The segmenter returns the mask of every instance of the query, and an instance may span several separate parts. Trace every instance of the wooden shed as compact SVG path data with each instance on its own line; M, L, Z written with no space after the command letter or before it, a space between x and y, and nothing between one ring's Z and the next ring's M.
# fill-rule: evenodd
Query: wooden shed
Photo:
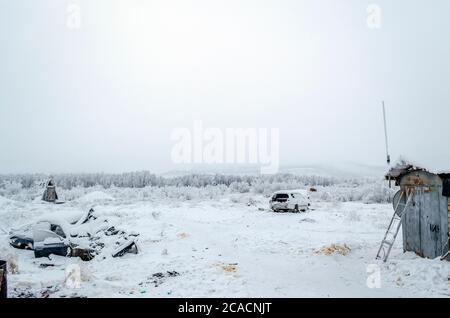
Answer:
M450 174L437 174L431 173L423 169L409 165L392 169L386 177L391 180L395 180L396 184L400 189L394 198L393 205L396 212L401 211L401 223L403 238L403 245L404 251L411 251L422 257L431 258L443 257L447 254L446 258L448 260L450 224L450 204L449 199L450 191L449 186Z
M42 199L43 201L55 203L58 198L58 196L56 192L56 188L55 183L52 178L47 182L46 187L46 188L43 194Z

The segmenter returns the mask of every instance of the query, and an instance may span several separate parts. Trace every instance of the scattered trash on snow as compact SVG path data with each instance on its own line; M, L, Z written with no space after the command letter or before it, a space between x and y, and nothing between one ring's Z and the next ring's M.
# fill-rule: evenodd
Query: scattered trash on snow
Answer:
M149 284L153 284L154 287L158 287L165 282L167 278L176 277L180 275L177 271L168 271L164 273L161 272L155 273L144 282L139 283L139 286L146 286Z
M187 233L186 233L182 232L184 233L179 233L177 236L182 239L188 238L190 235Z
M315 253L318 253L323 254L329 256L334 254L347 255L348 255L351 250L346 244L342 245L336 244L332 244L332 245L321 248L320 250Z
M237 272L237 267L238 263L229 263L227 264L223 263L219 263L218 266L220 266L224 272L225 271L227 273L233 273Z
M14 296L14 298L36 298L35 294L34 293L29 290L31 289L24 287L26 288L14 288L11 294L15 295Z

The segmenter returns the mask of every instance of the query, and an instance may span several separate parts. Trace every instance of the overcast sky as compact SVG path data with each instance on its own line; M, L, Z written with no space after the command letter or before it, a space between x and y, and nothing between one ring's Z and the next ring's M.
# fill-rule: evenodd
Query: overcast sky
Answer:
M171 132L178 127L192 128L194 120L200 119L206 127L280 128L280 165L329 164L349 161L383 166L385 156L381 100L386 100L391 150L394 159L402 155L432 168L450 170L450 0L418 1L411 0L375 1L382 11L381 29L368 28L367 22L369 1L357 0L163 0L157 1L67 0L0 0L0 173L22 172L114 172L141 170L160 172L178 168L171 162ZM73 8L70 3L80 6L81 28L70 28L67 23Z

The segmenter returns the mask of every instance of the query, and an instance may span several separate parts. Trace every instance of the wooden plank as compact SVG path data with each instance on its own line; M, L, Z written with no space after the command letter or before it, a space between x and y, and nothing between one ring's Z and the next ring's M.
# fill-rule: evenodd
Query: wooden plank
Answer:
M402 226L403 234L403 246L405 251L411 251L417 253L418 255L422 255L421 242L420 212L420 206L419 201L421 197L415 193L412 199L413 200L404 213ZM415 205L411 204L416 201Z
M447 251L447 244L449 236L449 232L450 226L448 220L448 216L450 213L446 213L446 209L448 209L449 201L447 197L443 197L440 190L439 189L439 194L440 208L439 212L441 221L440 226L440 230L441 242L442 246L440 249L441 255L445 254Z
M429 258L435 258L437 254L443 255L437 251L438 239L440 243L440 238L436 235L437 233L434 227L441 224L436 219L436 215L439 210L436 203L435 199L436 197L435 193L421 193L418 204L420 207L420 229L421 243L420 247L424 257Z

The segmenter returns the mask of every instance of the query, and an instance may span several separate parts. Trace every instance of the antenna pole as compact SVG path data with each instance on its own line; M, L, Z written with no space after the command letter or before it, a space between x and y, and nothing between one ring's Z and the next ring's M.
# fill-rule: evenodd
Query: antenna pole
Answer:
M387 125L386 120L386 115L385 104L383 100L382 104L383 114L384 123L385 139L386 152L387 164L390 165L391 160L389 152L388 141Z

